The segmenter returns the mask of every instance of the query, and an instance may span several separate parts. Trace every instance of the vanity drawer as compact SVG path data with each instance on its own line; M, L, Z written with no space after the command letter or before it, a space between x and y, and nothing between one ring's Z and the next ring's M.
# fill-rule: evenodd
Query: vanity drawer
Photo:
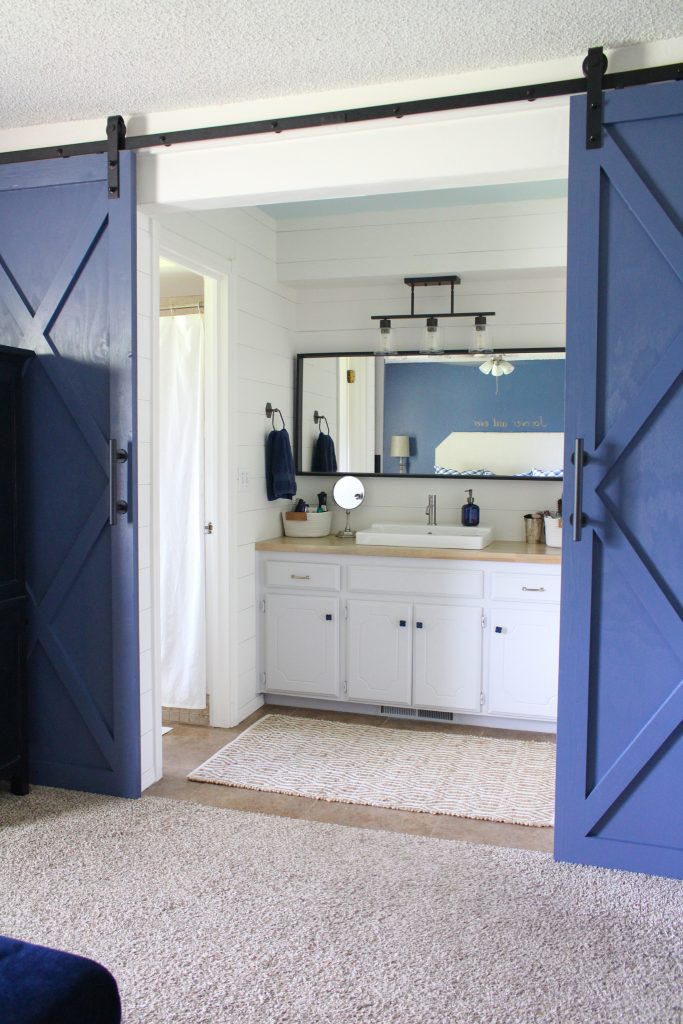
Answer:
M354 565L348 568L348 591L445 597L456 598L481 598L483 594L483 572L474 570L451 571L408 568L369 566Z
M265 565L265 586L270 587L286 587L290 589L340 591L340 566L336 564L320 563L290 562L268 560Z
M492 600L516 600L532 602L560 602L561 575L546 575L525 573L515 574L494 573L492 581Z

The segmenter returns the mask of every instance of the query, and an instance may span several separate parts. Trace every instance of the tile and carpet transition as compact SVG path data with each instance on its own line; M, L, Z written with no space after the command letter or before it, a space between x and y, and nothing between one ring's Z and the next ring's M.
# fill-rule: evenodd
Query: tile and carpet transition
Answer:
M191 780L333 801L547 827L553 825L555 769L555 744L548 742L384 728L371 725L267 714L187 776Z
M546 854L281 818L150 797L132 801L36 787L26 799L0 793L0 932L97 958L116 975L122 994L125 1024L679 1024L683 1007L683 890L678 881L556 863Z

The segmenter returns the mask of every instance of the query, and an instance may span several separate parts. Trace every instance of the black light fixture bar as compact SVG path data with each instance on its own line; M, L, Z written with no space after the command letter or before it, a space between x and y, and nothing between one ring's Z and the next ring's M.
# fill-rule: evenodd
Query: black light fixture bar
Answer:
M441 319L467 317L472 318L482 316L484 317L495 316L495 312L450 312L448 313L436 312L431 313L426 311L419 313L398 314L388 313L377 315L371 315L370 320L380 320L384 319L393 320L424 320L429 317L435 317Z
M455 274L450 275L441 275L410 277L404 278L404 283L411 288L410 313L406 314L392 314L386 313L371 316L371 320L387 321L379 326L390 327L390 320L404 320L415 319L419 320L441 318L485 318L496 314L492 311L458 312L454 311L454 286L461 283L461 278ZM435 287L450 285L450 311L446 313L441 312L435 313L425 312L415 313L415 287Z
M121 141L120 151L136 151L187 143L194 143L336 125L357 123L431 113L586 93L588 84L584 77L526 85L397 103L247 122L125 137ZM0 153L0 165L83 155L103 154L107 152L107 139L94 141L5 152ZM683 79L683 63L606 74L602 79L602 90Z
M408 277L404 278L404 283L412 288L417 287L425 287L460 284L462 279L457 275L439 275L433 276Z

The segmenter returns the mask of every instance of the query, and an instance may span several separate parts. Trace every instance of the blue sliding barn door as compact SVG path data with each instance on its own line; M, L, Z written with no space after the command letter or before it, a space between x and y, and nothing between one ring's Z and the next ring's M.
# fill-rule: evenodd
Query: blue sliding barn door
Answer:
M24 380L25 542L28 601L27 667L31 780L43 784L128 796L140 795L138 630L133 448L135 395L135 208L133 156L123 153L121 163L121 198L108 200L106 155L3 166L0 170L0 343L36 351L37 357L28 361ZM128 502L128 511L116 511L116 503Z
M581 504L585 525L565 526L563 542L562 629L559 696L556 855L558 859L681 877L683 870L683 82L612 91L605 95L603 148L585 149L585 98L572 100L570 159L565 514Z

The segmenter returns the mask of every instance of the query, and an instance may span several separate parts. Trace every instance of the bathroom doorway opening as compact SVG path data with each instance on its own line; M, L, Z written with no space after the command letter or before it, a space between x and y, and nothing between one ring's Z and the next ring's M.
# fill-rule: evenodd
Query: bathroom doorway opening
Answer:
M157 400L156 489L158 525L157 585L158 589L157 659L162 725L165 732L177 722L209 725L211 714L211 695L216 686L214 649L216 641L212 596L218 573L215 542L217 490L216 423L216 282L163 255L159 259L159 326L156 377Z

